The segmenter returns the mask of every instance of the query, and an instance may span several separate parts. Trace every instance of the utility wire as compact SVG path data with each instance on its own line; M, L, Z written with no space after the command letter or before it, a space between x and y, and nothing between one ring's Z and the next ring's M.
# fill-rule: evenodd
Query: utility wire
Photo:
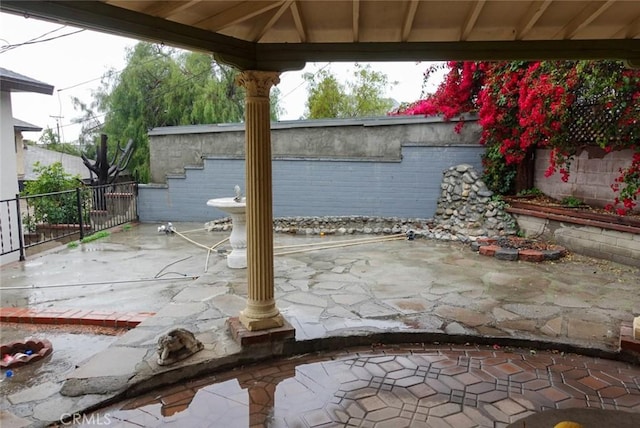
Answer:
M1 54L21 46L29 45L46 42L58 39L64 37L72 35L85 31L85 29L79 29L79 30L69 33L64 34L49 38L40 40L34 39L20 43L11 45L6 45L0 48L0 54ZM60 30L53 30L49 33Z

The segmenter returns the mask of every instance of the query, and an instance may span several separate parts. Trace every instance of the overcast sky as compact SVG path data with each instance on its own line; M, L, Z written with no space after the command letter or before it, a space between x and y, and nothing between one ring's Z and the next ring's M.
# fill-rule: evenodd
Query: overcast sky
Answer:
M88 103L91 99L91 92L99 87L101 77L110 69L121 70L125 65L125 48L136 44L137 40L85 30L79 32L77 28L15 15L0 13L0 66L54 86L53 96L23 93L12 93L12 107L14 117L44 128L49 127L55 130L59 124L62 141L69 142L77 140L80 126L71 124L72 119L81 115L72 107L71 98L77 97ZM281 94L281 104L286 111L280 120L294 120L303 116L307 95L307 87L302 78L304 72L314 72L325 67L330 70L343 82L349 79L354 68L353 63L309 63L303 71L282 73L279 87ZM423 72L428 68L428 63L371 63L372 69L388 74L389 80L399 82L385 95L399 102L410 102L419 98L422 86ZM39 139L40 133L25 133L25 139Z

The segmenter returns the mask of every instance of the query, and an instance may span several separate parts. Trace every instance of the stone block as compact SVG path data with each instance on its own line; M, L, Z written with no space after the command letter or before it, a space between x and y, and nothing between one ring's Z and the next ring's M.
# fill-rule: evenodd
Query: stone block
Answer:
M514 261L518 260L519 255L519 251L517 249L507 248L499 248L495 253L495 258L499 259L500 260L510 261Z

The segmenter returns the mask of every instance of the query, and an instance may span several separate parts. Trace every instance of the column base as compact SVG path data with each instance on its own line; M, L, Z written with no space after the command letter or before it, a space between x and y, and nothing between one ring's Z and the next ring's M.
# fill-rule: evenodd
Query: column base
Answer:
M226 323L228 328L234 340L242 346L263 345L268 344L275 345L290 341L295 340L295 329L290 323L285 320L283 326L264 330L254 331L247 330L244 325L240 322L239 317L230 317Z
M282 327L285 321L281 314L278 314L272 317L266 318L250 318L243 313L246 311L241 311L239 315L239 319L242 324L247 330L252 331L264 330L269 329Z
M636 317L633 323L626 321L621 322L620 335L620 350L625 351L630 351L639 355L640 355L640 337L634 335L635 331L639 326L640 321L639 320L640 317Z

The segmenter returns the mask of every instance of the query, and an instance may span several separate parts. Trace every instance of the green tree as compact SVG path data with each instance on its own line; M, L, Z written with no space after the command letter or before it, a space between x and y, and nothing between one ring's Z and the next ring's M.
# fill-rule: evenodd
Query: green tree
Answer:
M60 140L58 134L53 130L49 127L46 127L41 136L39 140L42 144L48 145L52 145L59 144Z
M127 65L121 73L111 72L106 74L99 90L93 94L94 100L91 105L75 104L83 113L82 122L88 124L84 145L96 144L99 133L108 134L109 150L113 151L118 142L124 143L130 139L134 139L134 150L128 169L139 182L147 182L149 178L149 148L148 131L155 127L202 124L240 122L244 119L244 89L235 84L238 70L215 62L210 55L183 51L145 42L141 42L127 50ZM277 120L278 108L278 91L272 91L272 118ZM104 124L99 125L97 119L104 116Z
M315 74L307 73L303 76L308 85L309 93L306 105L306 117L311 119L330 118L347 118L386 115L393 106L393 100L383 97L384 92L390 87L394 86L398 82L390 82L386 74L372 70L369 65L363 66L357 63L353 74L354 80L342 84L330 71L321 70Z

